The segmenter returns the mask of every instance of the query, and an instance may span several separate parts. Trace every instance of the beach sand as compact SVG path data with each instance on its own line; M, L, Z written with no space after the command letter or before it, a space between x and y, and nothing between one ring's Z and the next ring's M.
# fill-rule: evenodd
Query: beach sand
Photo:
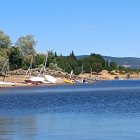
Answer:
M11 82L16 84L14 85L1 85L0 83L0 88L8 87L12 87L27 86L36 86L36 84L32 84L30 83L26 83L25 80L29 79L23 75L12 75L10 76L6 76L5 78L1 76L0 77L0 81L3 81L4 79L4 82ZM56 84L50 84L52 83L44 84L37 84L38 85L48 85L49 86L50 85L63 84L64 82L63 78L56 78Z
M78 76L80 80L81 79L87 79L92 81L96 79L97 80L114 80L117 75L120 79L127 79L127 74L113 74L113 75L109 73L105 70L103 70L100 74L96 75L97 74L81 74ZM0 85L0 88L6 87L10 87L25 86L37 86L34 84L25 83L25 80L28 78L23 75L9 75L11 76L6 76L4 80L4 82L12 82L17 84L15 86L9 85ZM64 77L57 77L56 84L40 84L43 85L48 85L46 86L52 85L65 84L64 81ZM132 79L140 79L140 74L133 73L135 74L131 74L130 77ZM0 76L0 81L3 81L3 78L5 77Z

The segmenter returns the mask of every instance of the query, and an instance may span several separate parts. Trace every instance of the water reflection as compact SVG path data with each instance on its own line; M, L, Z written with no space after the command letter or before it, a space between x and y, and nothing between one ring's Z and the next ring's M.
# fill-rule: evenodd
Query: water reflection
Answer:
M125 140L140 139L140 87L140 81L128 81L129 88L127 88L127 81L123 82L110 83L110 81L103 84L95 85L80 85L56 87L51 87L47 89L46 87L31 88L29 91L29 94L23 93L21 89L18 88L14 90L1 90L0 99L0 140L113 140ZM65 92L67 90L71 91L69 93ZM33 94L35 90L37 94ZM96 87L99 90L95 90ZM49 91L53 91L50 94ZM56 92L57 90L61 93Z
M36 120L34 116L26 117L14 117L11 116L7 117L0 117L0 138L3 139L9 140L20 139L26 139L26 137L29 139L34 139L36 132L37 131Z
M30 116L18 116L0 117L0 140L54 140L92 140L96 139L107 140L125 140L140 139L140 114L134 114L133 116L129 115L123 116L118 114L110 115L95 115L91 113L84 114L84 113L77 114L75 113L66 114L64 113L54 113L52 114L46 114Z

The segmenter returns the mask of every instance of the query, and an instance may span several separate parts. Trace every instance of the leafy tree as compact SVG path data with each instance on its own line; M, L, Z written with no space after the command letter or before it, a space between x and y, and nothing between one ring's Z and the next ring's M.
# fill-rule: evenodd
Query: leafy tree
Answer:
M91 55L86 57L81 60L83 64L85 72L88 73L92 72L91 71L91 70L97 73L97 74L102 71L105 67L105 61L101 55L97 54L91 54Z
M0 48L0 73L2 69L3 69L3 71L7 71L9 67L9 65L7 61L8 60L7 49L4 48ZM5 68L3 69L4 66ZM7 62L7 63L6 62ZM4 65L5 65L5 66Z
M77 60L75 56L74 51L72 51L69 56L70 57L77 61Z
M9 65L7 59L8 61L8 56L10 51L9 48L11 45L10 37L7 35L2 31L0 31L0 71L3 69L3 71L7 71L9 69ZM2 68L4 67L4 69Z
M82 67L78 66L74 68L74 74L78 75L79 74L81 73L81 68Z
M11 51L9 55L9 62L10 70L14 70L18 68L21 68L22 63L23 59L23 57L19 48L17 47L13 47L12 46Z
M96 61L101 63L102 67L103 70L105 67L105 63L106 65L104 58L99 54L91 54L91 56L96 58Z
M47 66L49 66L49 64L53 65L51 64L56 64L56 57L54 52L52 51L48 51Z
M90 72L92 68L91 64L92 62L92 60L90 60L90 57L86 57L80 60L81 61L84 68L84 70L86 73L90 73Z
M118 67L115 61L109 61L111 62L107 61L106 60L106 65L105 69L106 69L110 72L113 70L117 70Z
M37 67L40 66L42 63L43 65L46 57L45 54L37 54L35 57L34 63L36 68Z
M111 66L112 70L115 70L117 67L117 65L115 61L111 61L110 64L110 68Z
M92 70L96 72L97 74L101 72L103 68L102 64L99 62L95 62L93 63L94 67L93 65Z
M71 71L71 67L70 66L67 62L67 57L66 56L62 56L62 55L58 57L57 56L56 60L58 67L62 68L64 71L69 71L70 72Z
M16 47L17 46L20 48L23 55L24 56L30 55L35 56L36 52L34 48L36 44L36 40L35 42L34 37L33 35L25 35L27 36L23 36L18 39L16 43Z
M6 72L9 68L8 59L5 58L0 56L0 75L2 75L4 71L5 74Z
M33 55L28 55L25 57L23 57L23 61L22 66L23 69L28 69L30 66L30 68L34 68L35 67Z
M11 44L10 37L7 35L2 31L0 31L0 47L3 48L9 48L7 47L11 46Z
M73 70L76 69L74 68L78 66L78 65L77 61L72 57L67 57L67 61L70 65Z
M59 68L61 68L66 72L70 73L71 71L72 69L74 74L79 74L81 71L81 66L79 66L79 64L77 60L70 56L58 56L56 59L57 64Z
M107 69L108 71L109 65L109 61L107 61L109 60L105 61L105 69Z
M0 48L0 57L6 58L7 59L8 58L7 51L6 49Z
M55 54L55 57L57 57L57 53L55 52L54 56Z

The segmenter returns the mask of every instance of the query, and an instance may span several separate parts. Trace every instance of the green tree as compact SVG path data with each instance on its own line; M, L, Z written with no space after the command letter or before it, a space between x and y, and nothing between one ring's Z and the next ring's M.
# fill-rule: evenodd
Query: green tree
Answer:
M2 31L0 31L0 47L3 48L7 48L11 46L11 44L10 37L7 35Z
M0 48L0 57L6 58L7 60L8 56L7 53L7 49Z
M9 55L9 62L10 70L14 70L20 68L21 68L22 62L23 61L23 57L19 48L17 47L12 47Z
M35 57L34 63L36 68L37 67L40 66L42 64L44 64L46 56L44 55L46 54L37 54Z
M10 37L2 31L0 31L0 71L3 69L3 70L3 71L7 71L9 67L8 61L6 60L8 60L8 56L10 51L9 49L11 45ZM4 66L5 67L4 70L3 68Z
M47 61L47 65L48 67L50 63L51 65L54 64L56 64L56 57L54 52L52 51L48 51L48 55L47 53L48 56Z
M103 70L103 67L101 63L99 62L95 62L93 63L94 67L93 65L92 70L98 74Z
M33 55L28 55L25 57L23 57L23 61L22 66L23 69L28 69L30 66L31 69L35 67L34 60L34 59Z
M81 66L79 66L79 64L77 60L70 56L57 56L56 60L58 67L62 69L66 72L70 73L72 69L73 71L74 74L79 74L81 71Z
M20 48L23 55L23 56L27 57L26 56L30 55L35 56L36 52L34 48L36 44L36 42L33 35L25 35L27 36L23 36L18 39L16 43L16 46Z
M57 57L57 53L55 52L54 56L55 54L55 57Z
M3 71L5 73L9 68L8 59L5 58L0 56L0 75L2 75Z
M81 72L81 68L82 67L78 66L74 68L74 73L75 75L79 75Z
M72 51L69 56L70 57L77 61L77 60L75 56L74 51Z
M63 55L59 56L56 58L56 62L58 66L59 67L63 69L63 70L67 72L67 71L70 72L71 70L70 64L67 62L67 57L65 56L61 56Z
M80 60L82 64L81 67L83 64L84 70L86 73L90 73L92 67L91 66L92 61L91 63L90 61L90 57L86 57L81 59Z
M110 64L110 68L111 66L112 70L116 70L117 66L116 62L115 61L111 61Z
M90 73L91 71L91 70L97 73L97 74L102 71L105 67L105 61L101 55L97 54L91 54L91 55L84 58L79 61L82 61L82 63L84 67L84 69L86 73Z

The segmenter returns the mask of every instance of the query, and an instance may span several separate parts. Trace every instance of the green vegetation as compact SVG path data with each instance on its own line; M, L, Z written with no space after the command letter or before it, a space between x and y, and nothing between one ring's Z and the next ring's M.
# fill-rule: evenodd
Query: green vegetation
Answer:
M103 58L100 54L91 53L90 55L84 57L78 58L75 55L73 51L67 56L58 55L56 52L51 51L47 51L47 54L37 53L35 50L36 43L35 39L33 35L29 35L23 36L18 38L14 46L12 44L9 36L7 35L2 31L0 31L0 72L5 64L5 68L2 70L5 71L8 69L11 70L15 70L20 68L23 69L28 69L29 67L36 68L42 66L40 65L45 65L50 68L50 69L61 70L70 73L73 69L74 74L79 75L77 74L84 73L94 73L98 74L103 70L108 70L113 76L115 73L111 71L115 70L116 72L123 73L130 73L134 72L139 73L138 69L136 70L128 68L126 68L122 66L118 66L116 62L114 61L108 61ZM45 64L46 56L47 55L47 63ZM32 61L32 66L31 64Z

